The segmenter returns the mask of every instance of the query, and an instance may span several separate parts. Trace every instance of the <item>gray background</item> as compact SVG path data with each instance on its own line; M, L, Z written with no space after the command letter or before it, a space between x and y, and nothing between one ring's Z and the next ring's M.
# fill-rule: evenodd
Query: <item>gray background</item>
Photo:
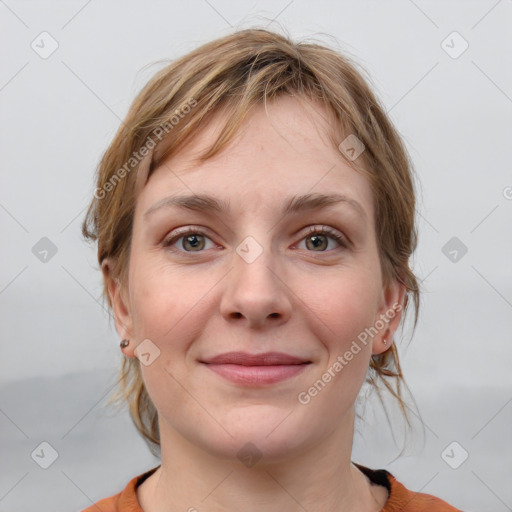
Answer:
M365 424L359 424L352 460L389 470L410 489L436 495L467 511L512 511L512 379L510 369L512 358L512 176L511 172L512 108L512 1L315 1L296 0L235 2L226 0L37 2L0 0L1 65L0 70L0 145L1 162L0 217L2 252L0 271L0 314L2 343L0 413L2 468L0 479L0 512L23 512L31 510L77 511L121 490L131 478L157 465L125 412L117 415L104 407L120 362L118 339L100 300L101 283L94 250L80 240L80 223L93 190L93 172L136 93L162 64L148 65L160 59L172 59L205 42L240 28L255 26L284 27L295 39L311 35L350 53L371 75L373 84L405 140L419 175L419 247L413 263L424 290L420 321L411 343L399 344L405 376L421 413L424 433L406 455L397 459L398 449L375 401L368 401ZM45 470L30 457L43 441L51 444L59 457ZM453 262L445 245L455 236L455 248L466 247L468 252ZM58 252L43 257L47 237ZM40 56L58 43L54 54ZM395 436L401 438L399 420Z

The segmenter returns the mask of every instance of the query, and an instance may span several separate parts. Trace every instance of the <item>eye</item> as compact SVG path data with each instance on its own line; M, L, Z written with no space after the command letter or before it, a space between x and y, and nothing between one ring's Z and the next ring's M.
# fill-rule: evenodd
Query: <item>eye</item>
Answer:
M348 242L346 238L338 232L326 227L321 227L313 226L302 240L306 240L306 248L311 249L315 252L326 252L328 245L328 239L334 240L338 245L345 248L348 246Z
M189 227L180 231L176 232L170 237L164 240L162 244L164 247L179 252L201 252L205 249L212 248L213 243L209 237L203 232L196 228ZM341 247L348 247L348 241L343 235L336 231L326 227L313 226L302 240L306 240L306 248L316 252L326 252L329 245L329 239L333 240ZM206 247L206 240L210 240L212 247ZM173 247L180 241L177 247Z
M210 240L202 231L192 228L188 228L173 234L175 235L163 241L163 247L170 248L175 245L178 241L182 239L182 242L178 246L185 252L200 252L204 249L206 244L205 240ZM180 251L180 249L173 248L172 250Z

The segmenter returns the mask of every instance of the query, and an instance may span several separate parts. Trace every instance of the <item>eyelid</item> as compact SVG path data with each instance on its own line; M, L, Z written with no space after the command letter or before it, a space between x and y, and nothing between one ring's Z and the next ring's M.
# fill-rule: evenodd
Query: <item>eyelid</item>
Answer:
M326 236L331 238L335 240L341 247L348 248L350 242L348 238L341 232L335 229L328 226L320 225L316 225L309 227L307 232L301 237L300 242L305 238L314 234L318 234ZM319 252L320 254L323 252L333 252L331 251L309 251L312 252Z
M180 228L176 228L169 236L167 236L163 239L162 244L165 247L172 245L181 238L190 234L196 234L202 236L209 239L213 242L211 238L208 234L208 230L202 227L191 225Z

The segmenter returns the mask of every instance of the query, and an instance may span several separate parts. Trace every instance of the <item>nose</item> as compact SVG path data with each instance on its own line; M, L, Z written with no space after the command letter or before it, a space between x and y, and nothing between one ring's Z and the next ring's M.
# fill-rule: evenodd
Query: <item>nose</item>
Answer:
M223 294L220 307L222 316L229 322L241 322L246 323L248 327L255 329L262 329L268 326L277 326L289 320L291 313L292 303L290 298L293 294L289 284L280 269L279 264L269 249L264 248L262 253L253 261L244 258L237 253L233 254L233 269L226 275L227 284Z

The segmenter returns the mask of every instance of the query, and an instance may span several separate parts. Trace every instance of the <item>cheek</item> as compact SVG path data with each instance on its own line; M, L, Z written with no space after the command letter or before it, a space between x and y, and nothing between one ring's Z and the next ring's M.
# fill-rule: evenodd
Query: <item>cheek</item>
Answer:
M374 285L375 280L370 279L361 272L342 272L337 275L333 275L330 279L308 281L301 289L299 293L302 300L307 306L312 315L321 324L325 326L326 338L331 346L343 349L344 344L352 339L372 323L377 309L377 290Z
M130 285L133 310L136 328L144 330L148 336L152 334L158 338L162 330L170 330L178 318L183 317L192 308L194 303L200 297L195 297L194 288L179 272L164 265L154 258L135 257L131 263Z
M371 355L372 339L368 334L368 330L374 323L379 289L374 285L378 281L377 276L370 276L367 272L352 270L338 273L329 280L317 281L314 287L310 286L301 290L303 300L308 307L309 329L323 343L325 358L319 368L318 378L323 381L328 389L318 404L323 403L325 407L331 407L333 399L340 411L344 409L349 401L355 399L366 376Z
M140 340L148 338L161 350L159 365L179 377L186 373L185 362L190 345L201 335L211 314L207 291L213 288L216 282L211 273L198 276L171 266L167 263L141 259L134 259L131 286L131 301L133 312L135 337Z
M205 294L174 269L171 270L158 263L140 261L133 261L132 302L134 317L134 329L138 340L149 339L159 350L159 356L148 366L140 365L145 386L159 413L166 417L174 417L187 406L191 398L188 393L183 393L183 387L190 388L186 357L188 348L204 327L201 324L201 297ZM200 412L190 403L190 414L200 416Z

